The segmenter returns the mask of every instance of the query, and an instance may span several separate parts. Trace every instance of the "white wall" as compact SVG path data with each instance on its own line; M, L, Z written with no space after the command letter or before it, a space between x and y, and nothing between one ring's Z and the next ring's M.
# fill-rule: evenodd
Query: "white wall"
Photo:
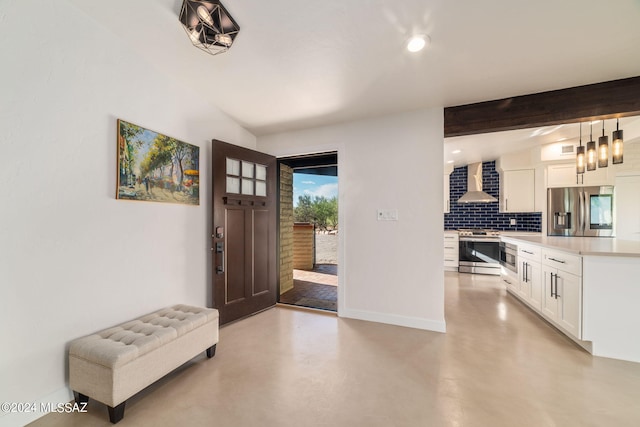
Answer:
M87 16L66 1L4 0L0 4L0 192L0 344L0 402L67 401L71 397L65 385L67 379L66 346L70 340L176 302L201 305L210 304L209 278L210 168L210 140L214 138L254 148L256 138L198 96L157 69L162 65L145 63L114 35L87 21ZM201 147L201 206L192 206L115 200L116 164L116 118L121 118ZM42 414L21 415L0 413L0 425L21 425Z
M366 120L340 125L259 137L257 144L258 150L281 156L334 150L338 150L339 212L339 277L338 312L342 316L439 331L445 331L443 253L442 249L443 227L442 203L443 195L443 110L439 108L418 111L372 120ZM377 221L376 209L398 209L399 221Z

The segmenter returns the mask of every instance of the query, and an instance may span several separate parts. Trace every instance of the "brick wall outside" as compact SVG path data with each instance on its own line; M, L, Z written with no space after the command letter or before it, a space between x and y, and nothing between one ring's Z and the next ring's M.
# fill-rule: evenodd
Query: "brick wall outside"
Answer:
M312 270L314 261L314 228L312 224L302 224L298 223L293 225L293 266L295 269L308 270Z
M293 169L283 164L280 167L280 292L281 294L293 288L293 226L294 222L293 217Z

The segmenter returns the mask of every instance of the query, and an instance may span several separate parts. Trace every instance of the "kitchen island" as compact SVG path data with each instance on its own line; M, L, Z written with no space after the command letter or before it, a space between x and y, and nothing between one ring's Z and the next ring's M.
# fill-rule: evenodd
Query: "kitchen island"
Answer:
M541 253L540 263L542 267L538 287L530 285L529 289L538 289L542 292L540 310L525 301L529 306L594 355L636 362L640 362L640 241L621 240L614 238L564 237L533 235L517 236L503 236L501 240L523 247L538 247ZM576 289L571 291L572 304L559 305L559 319L549 315L549 310L545 311L545 301L569 299L569 284ZM563 310L567 307L577 324L575 328L570 328L571 322L563 323ZM558 278L568 277L572 280L562 281L558 285ZM510 292L522 300L522 297L508 287ZM528 262L520 262L519 266L529 266ZM544 267L555 264L557 269ZM568 266L572 268L570 272L564 273Z

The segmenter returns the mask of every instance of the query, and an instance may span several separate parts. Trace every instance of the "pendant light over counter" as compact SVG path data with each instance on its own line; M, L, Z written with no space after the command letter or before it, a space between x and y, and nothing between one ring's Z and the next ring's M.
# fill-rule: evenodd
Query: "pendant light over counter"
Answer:
M608 167L609 150L608 143L608 136L605 136L604 119L602 122L602 135L598 141L598 168Z
M592 122L590 125L590 139L587 143L587 171L591 171L596 170L596 145L593 140L592 133Z
M619 164L623 163L623 131L619 129L619 119L617 119L616 126L616 131L613 132L612 139L613 150L612 163L615 164Z
M576 174L584 174L585 170L589 171L593 171L597 168L603 168L608 166L609 160L609 153L612 151L612 164L619 164L623 163L623 131L619 129L619 119L617 119L616 128L612 135L612 149L609 149L608 136L605 135L605 123L602 119L602 135L598 140L598 146L593 139L592 130L593 122L590 123L590 140L586 143L586 153L585 148L582 144L582 123L580 123L580 141L576 151Z
M582 134L581 130L582 126L582 123L580 123L580 144L578 148L577 146L576 167L576 173L579 174L584 174L585 170L585 148L582 144Z

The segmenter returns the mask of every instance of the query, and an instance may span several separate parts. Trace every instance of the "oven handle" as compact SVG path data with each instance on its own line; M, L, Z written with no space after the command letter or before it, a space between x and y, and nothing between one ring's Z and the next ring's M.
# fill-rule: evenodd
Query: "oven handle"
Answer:
M480 242L496 242L500 243L500 238L484 238L464 237L460 237L459 240L461 241Z

